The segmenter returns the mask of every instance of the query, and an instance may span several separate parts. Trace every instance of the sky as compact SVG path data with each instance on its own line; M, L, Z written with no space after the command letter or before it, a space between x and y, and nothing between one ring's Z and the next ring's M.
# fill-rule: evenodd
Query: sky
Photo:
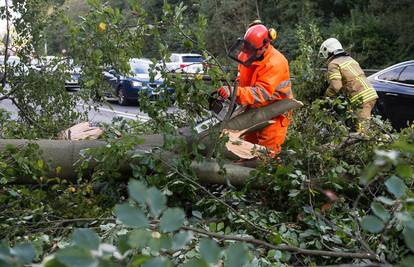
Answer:
M0 20L0 34L4 34L6 31L6 21L4 20ZM0 6L4 6L5 5L5 1L7 0L0 0ZM12 1L8 0L10 4L10 2Z

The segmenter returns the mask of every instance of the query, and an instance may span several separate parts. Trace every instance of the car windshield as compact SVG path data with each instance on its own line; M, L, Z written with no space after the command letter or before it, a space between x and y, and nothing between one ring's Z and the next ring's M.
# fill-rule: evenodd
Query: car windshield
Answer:
M9 60L7 61L9 65L14 65L19 63L20 61L21 60L17 57L15 56L11 56L7 59ZM4 65L4 55L0 55L0 65Z
M183 62L188 63L196 63L201 62L199 63L203 62L203 58L200 56L183 56Z
M149 73L150 65L146 63L140 62L141 63L134 62L132 63L130 63L131 71L134 74L147 74Z

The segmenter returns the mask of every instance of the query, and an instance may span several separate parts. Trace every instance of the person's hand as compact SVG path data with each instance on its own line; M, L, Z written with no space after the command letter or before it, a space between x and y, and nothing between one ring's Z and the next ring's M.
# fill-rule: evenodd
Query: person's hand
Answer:
M231 91L229 87L228 86L224 86L220 88L217 91L217 92L222 98L227 99L230 97L231 93Z

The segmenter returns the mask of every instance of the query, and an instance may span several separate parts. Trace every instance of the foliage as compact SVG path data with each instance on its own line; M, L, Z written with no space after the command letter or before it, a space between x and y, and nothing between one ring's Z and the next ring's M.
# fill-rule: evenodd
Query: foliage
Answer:
M6 240L0 249L0 264L11 266L41 262L46 266L174 266L209 266L223 263L227 266L256 266L319 265L368 262L362 259L345 257L343 253L370 253L370 261L395 264L403 261L409 267L413 252L413 128L395 134L387 123L375 118L364 139L353 140L349 137L350 127L355 121L354 108L347 99L317 99L324 88L315 55L321 38L316 24L299 27L295 39L299 40L294 66L296 95L308 103L306 107L294 113L284 149L277 159L268 159L255 170L246 185L239 188L229 185L200 185L190 165L205 158L202 145L193 144L190 148L174 134L183 125L193 126L204 110L210 90L229 82L233 76L222 67L226 60L209 51L209 34L213 34L206 18L215 15L209 8L212 2L202 3L207 15L195 16L199 7L197 0L191 5L153 2L151 16L136 1L126 7L120 2L115 6L96 0L91 0L82 17L74 19L57 11L68 31L67 54L83 68L82 92L73 95L65 93L62 84L69 70L57 61L40 69L14 75L13 71L23 67L12 68L9 78L13 95L17 103L27 103L27 109L21 109L21 121L11 121L3 112L1 135L7 137L48 137L80 117L70 113L82 99L87 107L89 99L102 97L102 71L110 66L126 74L128 58L144 55L148 38L153 40L151 48L161 61L153 60L152 76L160 72L167 86L175 89L175 105L181 110L175 114L167 113L172 100L166 97L155 103L140 97L140 108L152 118L148 124L117 122L106 126L106 147L84 151L78 163L79 176L75 180L41 179L50 166L41 159L41 153L34 144L23 148L9 147L0 158L3 185L0 196L0 238ZM181 47L202 53L211 67L207 72L213 80L207 85L200 78L168 73L163 66L170 53ZM22 58L30 52L41 54L39 33L45 31L50 18L43 1L26 1L13 8L29 12L21 18L19 31L25 36L35 33L32 41L20 51ZM314 9L320 6L359 8L356 2L348 5L341 1L330 4L324 1L307 1L303 6L293 2L280 1L275 8L288 7L282 14L296 23L299 15L305 18L328 15ZM156 151L139 151L145 133L161 133L165 144ZM206 157L224 164L220 138L212 134L217 149ZM237 16L244 16L243 24L269 5L257 4L258 12L238 10ZM234 13L224 2L219 2L221 9L215 24ZM36 183L29 185L14 184L14 179L21 174L32 177ZM341 9L334 13L343 20L349 14ZM248 8L251 3L241 1L238 5ZM323 254L306 254L302 248ZM165 159L160 151L175 155ZM337 257L325 257L326 253L339 253ZM237 24L233 29L242 29L245 25ZM170 153L179 150L185 151L178 155ZM7 88L2 88L1 94L8 94ZM35 90L42 85L48 86L39 91Z
M295 78L293 86L294 86L295 97L303 101L310 102L320 97L325 92L321 92L321 90L325 84L324 81L323 73L320 67L322 60L318 59L319 47L322 40L318 29L315 24L309 24L306 28L303 26L299 26L296 33L299 43L299 51L297 57L291 64L292 74Z

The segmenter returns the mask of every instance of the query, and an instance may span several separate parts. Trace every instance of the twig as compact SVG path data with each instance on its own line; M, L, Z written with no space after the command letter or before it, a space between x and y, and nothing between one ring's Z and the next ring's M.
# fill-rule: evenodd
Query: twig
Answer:
M5 88L7 79L7 68L8 54L10 38L10 18L9 5L8 0L5 0L5 4L6 20L6 42L5 46L4 65L4 71L2 79L2 87Z
M26 112L14 98L10 98L10 99L14 105L18 108L21 114L26 120L34 125L40 129L47 131L46 130L46 129L40 125L34 120L31 118L30 117Z
M361 233L360 224L356 216L357 208L360 200L365 193L366 189L367 191L371 185L378 181L382 177L378 177L366 184L357 197L354 202L353 205L352 209L350 213L351 218L354 220L355 226L355 235L354 235L357 240L367 251L371 251L372 253L372 250L368 244L366 243L362 237ZM385 263L387 263L388 264L389 263L385 261Z
M225 69L224 68L218 60L212 53L205 49L202 50L209 55L215 62L222 72L222 73L226 73ZM188 35L177 25L173 22L173 25L178 29L180 34L182 35L190 41L198 45L198 42ZM228 87L231 88L231 84L227 77L226 77L225 81Z
M349 237L350 238L354 239L361 244L361 245L369 254L376 255L368 245L364 242L360 236L353 235L353 234L346 231L336 225L331 221L329 220L324 216L318 213L318 214L315 213L319 219L323 220L326 223L330 226L336 231L339 231L343 233Z
M213 194L206 188L192 179L192 178L187 175L183 173L175 166L173 166L168 162L159 157L160 160L167 166L173 170L183 178L187 181L198 187L208 195L226 207L238 217L254 228L263 232L268 233L272 233L272 231L259 226L255 224L249 220L244 216L238 212L231 206L222 200L217 197Z
M341 258L364 259L368 259L378 261L377 256L367 253L336 252L330 251L316 250L302 249L297 247L286 245L274 245L266 242L262 240L252 238L235 236L225 235L210 232L203 230L190 227L184 225L181 229L208 236L224 240L229 240L249 243L261 247L282 251L286 251L290 252L304 255L317 256L336 257Z

